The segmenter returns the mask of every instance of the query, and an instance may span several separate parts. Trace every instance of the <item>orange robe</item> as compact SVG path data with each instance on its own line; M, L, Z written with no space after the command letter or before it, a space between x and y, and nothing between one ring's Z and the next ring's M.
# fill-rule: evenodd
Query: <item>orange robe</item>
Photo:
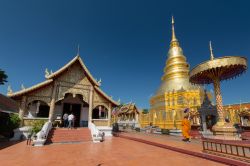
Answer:
M182 134L184 138L190 138L190 135L189 134L191 126L189 120L185 118L182 120Z

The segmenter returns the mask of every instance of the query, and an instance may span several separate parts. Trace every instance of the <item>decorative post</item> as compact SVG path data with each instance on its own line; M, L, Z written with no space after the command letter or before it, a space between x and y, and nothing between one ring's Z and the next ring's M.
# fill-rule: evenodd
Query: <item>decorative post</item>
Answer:
M214 87L216 99L216 106L218 114L218 120L217 124L220 126L224 125L225 122L223 108L222 99L220 87L220 81L218 77L217 77L214 79L213 80Z
M111 126L111 111L112 107L111 103L109 103L108 114L108 126Z
M222 99L220 87L220 81L226 80L232 78L233 78L243 73L247 68L247 60L245 57L233 56L227 56L218 58L214 58L213 52L212 50L211 41L210 43L210 53L211 59L207 61L202 63L191 70L189 75L190 75L189 81L192 83L201 85L213 83L214 87L215 94L216 100L216 105L218 116L218 120L216 124L212 127L212 129L215 135L225 136L226 134L226 139L239 139L236 128L234 127L232 123L225 123L222 101Z
M52 96L50 104L49 117L49 121L52 122L54 118L55 103L56 93L57 85L55 82L53 88L52 92Z
M26 110L26 101L27 97L26 96L22 96L22 98L19 109L19 117L21 120L21 127L23 124L23 120L24 114Z
M93 86L90 86L89 101L89 110L88 114L89 118L88 116L89 125L90 124L92 120L92 116L93 102Z

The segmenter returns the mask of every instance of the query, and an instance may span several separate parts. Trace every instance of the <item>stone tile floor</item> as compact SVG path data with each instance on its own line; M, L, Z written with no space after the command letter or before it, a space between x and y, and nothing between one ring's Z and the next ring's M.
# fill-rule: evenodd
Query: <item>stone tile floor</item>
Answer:
M172 151L133 141L115 137L105 139L105 142L95 144L91 142L86 142L75 144L54 144L41 147L26 146L26 142L20 142L10 146L0 149L0 165L7 166L27 166L31 165L42 166L57 166L55 165L65 166L63 165L69 166L73 165L80 166L140 166L163 166L172 165L176 166L180 165L191 166L202 165L211 166L224 165L219 163L195 157Z

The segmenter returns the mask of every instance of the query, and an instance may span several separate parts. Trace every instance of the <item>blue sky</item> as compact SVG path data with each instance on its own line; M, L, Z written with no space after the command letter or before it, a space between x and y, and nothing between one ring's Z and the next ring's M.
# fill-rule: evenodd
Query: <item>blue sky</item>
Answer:
M45 68L56 70L72 59L76 55L78 43L80 47L80 54L84 62L94 77L102 80L102 88L108 95L112 95L115 100L119 98L124 102L134 101L141 108L149 108L149 98L156 91L160 84L160 79L163 73L171 36L171 15L174 14L176 34L184 51L191 68L205 60L209 60L209 51L208 42L212 40L215 57L234 55L245 56L250 60L250 2L242 0L233 1L229 0L190 1L144 0L91 0L87 1L67 0L25 0L21 1L7 0L0 0L0 68L6 71L9 77L6 85L0 87L0 93L6 94L9 83L14 91L20 90L21 83L28 87L43 81ZM222 82L222 92L224 104L243 102L250 102L250 92L249 87L250 77L249 70L243 75L236 79ZM211 89L211 85L206 88Z

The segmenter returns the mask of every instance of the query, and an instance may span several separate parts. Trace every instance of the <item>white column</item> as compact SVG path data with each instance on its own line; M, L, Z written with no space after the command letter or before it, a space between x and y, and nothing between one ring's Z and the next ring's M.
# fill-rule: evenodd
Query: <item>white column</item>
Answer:
M21 127L23 124L23 117L26 110L26 101L27 97L26 96L22 96L21 105L20 103L19 112L19 117L21 120Z
M54 119L55 104L56 93L57 85L55 82L53 88L52 93L50 105L49 116L49 120L51 123Z
M241 125L244 126L244 117L243 116L239 117L241 118Z
M36 105L36 118L38 113L39 113L40 101L38 101Z
M89 110L88 115L89 115L88 119L88 123L90 124L90 123L92 120L92 116L93 102L93 86L90 87L89 100ZM89 126L91 125L89 125L87 125Z
M108 114L108 126L111 126L111 111L112 107L111 103L109 103Z

